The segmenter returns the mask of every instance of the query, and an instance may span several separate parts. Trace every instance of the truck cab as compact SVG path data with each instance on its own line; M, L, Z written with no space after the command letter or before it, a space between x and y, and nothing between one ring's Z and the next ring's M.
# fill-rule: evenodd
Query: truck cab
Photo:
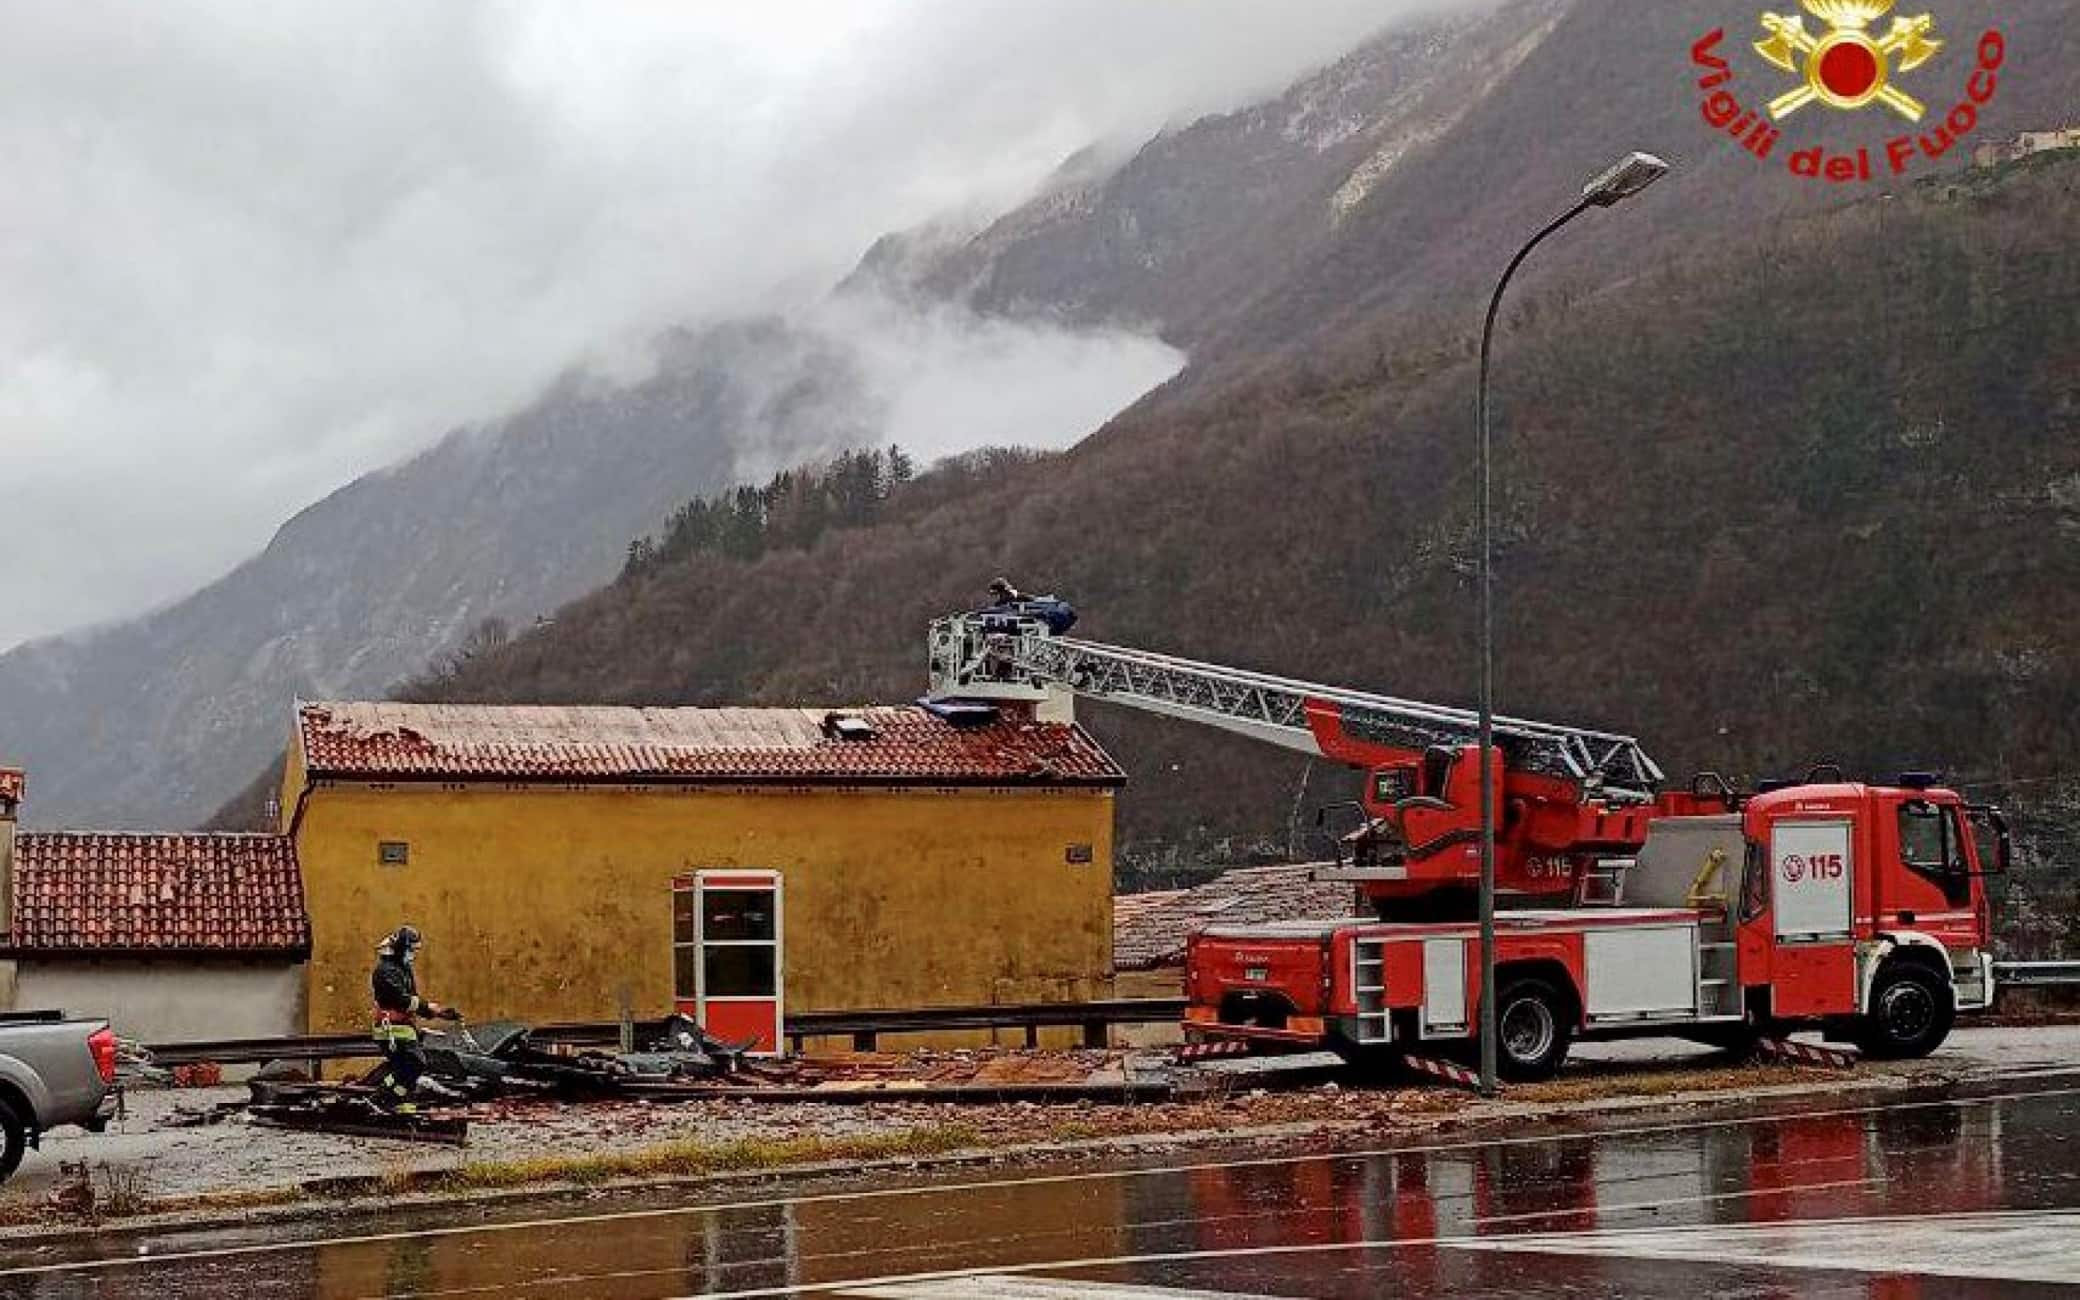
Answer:
M1909 774L1893 787L1843 783L1797 786L1755 795L1742 812L1747 848L1738 907L1739 967L1751 1017L1762 1022L1821 1023L1832 1037L1856 1041L1868 1055L1921 1056L1943 1041L1955 1012L1988 1007L1994 994L1985 877L2006 870L2009 838L1998 810L1971 805L1930 778Z

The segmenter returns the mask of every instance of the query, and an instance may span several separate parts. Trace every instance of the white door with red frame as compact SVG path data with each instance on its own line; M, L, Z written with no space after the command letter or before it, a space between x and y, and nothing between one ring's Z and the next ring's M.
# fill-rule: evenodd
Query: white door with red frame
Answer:
M1771 1008L1776 1015L1791 1018L1850 1014L1856 1010L1857 997L1853 918L1855 872L1853 822L1845 819L1781 821L1772 828L1770 850L1774 948L1771 965Z
M712 1036L730 1042L752 1041L754 1053L777 1054L784 1040L784 989L782 880L777 871L717 869L692 872L673 881L674 1001L678 1010L695 1018Z

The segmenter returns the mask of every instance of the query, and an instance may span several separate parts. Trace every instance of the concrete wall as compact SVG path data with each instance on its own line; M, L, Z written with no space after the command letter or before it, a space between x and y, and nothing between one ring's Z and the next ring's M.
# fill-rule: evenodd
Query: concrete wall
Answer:
M302 966L288 962L237 964L219 962L50 960L23 959L17 963L15 1006L22 1008L58 1008L77 1015L108 1018L121 1036L147 1042L164 1042L300 1034L305 1022L305 976Z
M419 964L421 989L480 1020L503 1016L535 1021L612 1019L623 995L638 1015L661 1014L672 1005L672 878L705 867L776 869L784 875L784 994L790 1011L1102 998L1110 993L1113 795L1100 790L598 788L338 785L312 789L295 830L314 933L308 1013L312 1031L360 1029L369 1019L368 972L375 942L404 920L428 936ZM408 865L380 864L382 842L408 845ZM292 757L283 807L292 816L302 778ZM1090 846L1090 862L1068 863L1071 845Z

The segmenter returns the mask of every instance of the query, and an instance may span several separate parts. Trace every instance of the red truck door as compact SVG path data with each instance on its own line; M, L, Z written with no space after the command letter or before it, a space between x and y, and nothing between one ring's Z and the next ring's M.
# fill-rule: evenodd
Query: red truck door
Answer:
M1794 1018L1853 1013L1857 1009L1853 920L1854 881L1856 872L1854 822L1848 818L1778 821L1771 827L1769 850L1773 923L1773 950L1771 964L1772 1008L1775 1015Z

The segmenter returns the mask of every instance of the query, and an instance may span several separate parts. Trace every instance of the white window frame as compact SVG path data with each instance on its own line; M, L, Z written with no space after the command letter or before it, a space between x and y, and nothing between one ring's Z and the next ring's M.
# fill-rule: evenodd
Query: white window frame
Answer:
M673 939L673 998L676 1003L682 996L677 982L678 952L687 947L693 949L695 1018L706 1026L710 1004L744 1004L772 1002L774 1009L774 1051L785 1048L785 904L782 874L777 870L716 868L696 871L690 874L674 878L674 893L692 893L694 937L690 944ZM708 940L705 933L705 898L708 892L754 892L769 891L773 898L773 939ZM707 990L705 952L710 947L770 947L773 952L773 993L769 995L710 995Z

